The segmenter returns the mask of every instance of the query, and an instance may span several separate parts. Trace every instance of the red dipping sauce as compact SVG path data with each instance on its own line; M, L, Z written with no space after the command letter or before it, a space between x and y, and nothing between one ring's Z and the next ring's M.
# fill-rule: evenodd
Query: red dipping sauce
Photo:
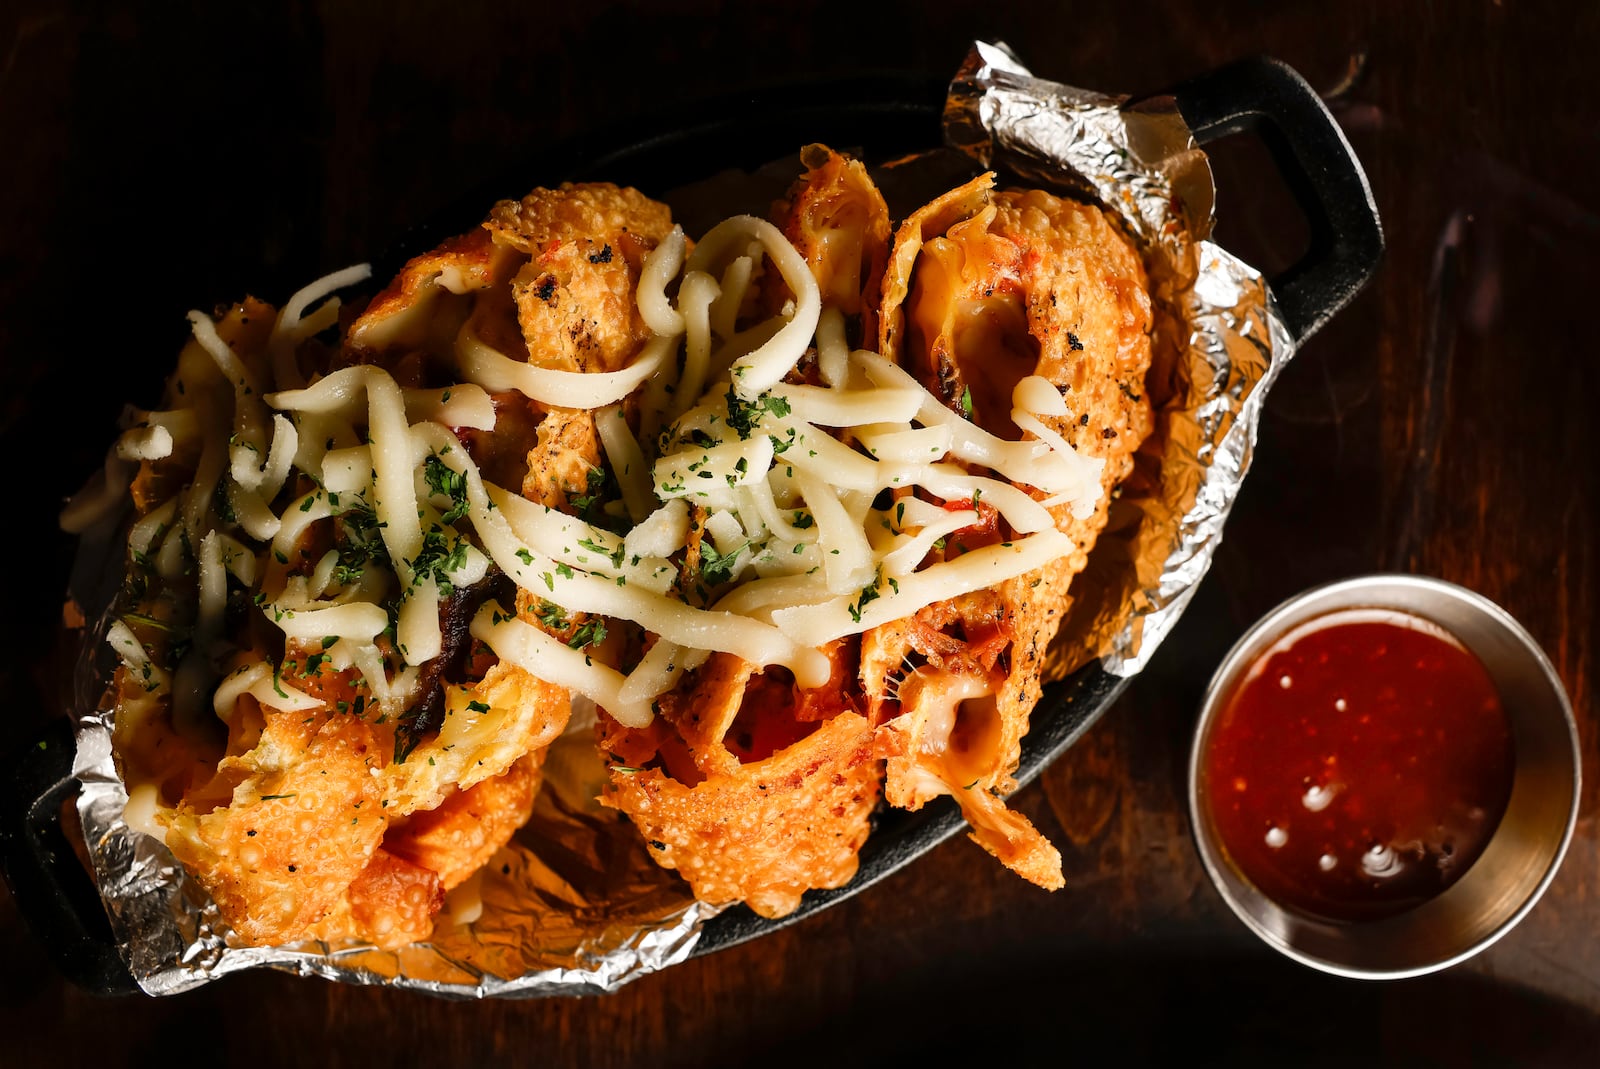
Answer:
M1448 632L1429 622L1391 610L1357 609L1336 612L1300 624L1257 658L1225 701L1208 739L1203 769L1204 796L1218 837L1235 868L1264 894L1286 908L1334 921L1370 920L1404 912L1437 895L1462 875L1483 851L1506 809L1514 770L1511 731L1497 691L1482 663Z

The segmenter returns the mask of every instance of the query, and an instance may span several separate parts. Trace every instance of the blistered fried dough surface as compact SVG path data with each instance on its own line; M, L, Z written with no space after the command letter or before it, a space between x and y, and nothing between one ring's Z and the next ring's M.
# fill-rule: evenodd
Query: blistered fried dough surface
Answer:
M382 789L370 770L384 761L377 729L364 720L323 710L307 724L305 714L268 713L258 744L247 752L222 759L214 782L199 787L195 801L182 802L169 816L166 845L199 879L244 941L265 945L301 937L335 908L378 848L387 822L381 815Z
M418 351L448 353L469 305L458 300L447 315L439 315L438 302L457 296L481 292L505 281L516 266L514 251L496 245L482 229L443 242L440 246L407 262L395 279L377 294L346 332L345 344L353 361L365 354L381 352L402 353Z
M543 751L541 747L522 757L501 775L484 780L469 789L452 791L437 808L420 811L391 825L383 847L396 856L436 873L444 890L451 890L489 860L527 820L540 784Z
M498 243L532 256L543 252L554 242L597 238L627 232L658 243L672 228L670 208L632 189L602 183L586 184L566 183L554 190L538 188L519 201L502 201L496 204L484 226Z
M886 202L861 163L815 143L802 150L801 161L808 169L781 204L775 206L776 222L806 261L821 290L823 301L858 319L851 336L869 345L877 336L878 299L892 231Z
M529 753L541 753L560 732L567 718L567 694L503 663L474 685L450 688L443 728L401 762L395 761L395 727L350 714L348 700L332 698L315 714L257 711L252 699L241 699L238 717L262 716L260 735L247 751L223 759L212 782L199 785L168 816L167 844L208 890L243 939L263 945L303 938L367 938L389 947L422 938L413 920L383 914L383 900L409 907L435 898L392 894L407 870L385 862L383 880L373 885L389 897L363 900L357 881L387 846L390 822L445 805L439 818L420 822L424 837L404 823L396 851L430 873L411 882L435 880L443 892L499 848L525 819L537 782L536 764L507 779L505 774ZM451 835L462 819L459 806L486 822L471 835ZM486 817L491 805L504 808L498 817Z
M445 890L438 875L427 868L398 857L380 848L355 878L333 910L306 932L306 937L332 942L357 939L392 948L425 939L432 930L434 914L443 906Z
M656 769L614 773L604 803L627 812L661 865L679 870L700 899L719 904L742 900L761 916L780 917L794 911L806 889L839 887L855 875L858 852L869 834L868 818L878 795L879 766L872 754L872 729L863 715L842 712L799 741L766 758L705 779L691 786Z
M1102 496L1093 516L1079 520L1064 505L1053 509L1058 528L1071 536L1079 550L1064 562L1069 577L1080 571L1104 524L1114 489L1132 470L1134 453L1152 430L1153 416L1144 383L1151 361L1152 310L1145 270L1135 249L1098 208L1054 197L1042 191L996 193L993 233L1014 242L1020 253L1018 276L1025 300L1029 335L1039 346L1035 371L1063 390L1071 415L1040 417L1081 454L1103 459Z
M871 725L852 705L855 643L834 642L827 651L834 667L825 687L800 689L782 668L762 671L732 655L715 654L660 701L660 714L648 729L630 730L603 716L599 724L600 746L626 765L614 766L603 802L628 814L665 867L678 869L701 899L713 902L745 901L757 913L774 918L794 911L805 889L839 887L853 875L882 777L882 763L874 758Z
M556 190L537 189L519 201L501 201L484 224L496 245L515 249L529 257L513 281L512 290L525 347L536 364L561 370L614 371L629 359L649 336L633 300L642 259L671 231L670 210L635 190L600 184L580 185L565 184Z

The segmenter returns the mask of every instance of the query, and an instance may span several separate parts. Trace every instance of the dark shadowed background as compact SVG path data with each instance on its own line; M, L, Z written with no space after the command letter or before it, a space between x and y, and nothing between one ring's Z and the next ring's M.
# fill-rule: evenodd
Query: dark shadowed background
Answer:
M557 174L556 141L625 124L692 122L704 99L789 84L797 97L862 73L897 72L930 85L951 75L973 36L1007 39L1039 74L1086 87L1145 93L1250 53L1281 57L1322 90L1366 166L1388 231L1389 256L1373 287L1297 356L1267 406L1257 461L1213 570L1181 625L1112 712L1015 804L1061 846L1069 886L1050 896L1016 879L961 839L841 906L777 935L645 979L607 999L459 1004L272 974L243 975L170 1000L95 1000L64 984L0 890L0 1061L16 1064L248 1062L254 1064L868 1065L1134 1061L1305 1064L1594 1064L1600 1037L1600 831L1596 822L1595 606L1600 490L1591 420L1600 392L1594 336L1600 113L1593 79L1600 13L1594 4L1462 3L824 3L290 3L256 10L192 0L150 5L10 1L0 13L0 427L13 504L6 528L8 745L26 743L59 708L56 633L72 545L54 531L58 505L100 461L122 401L151 404L187 329L183 313L250 293L276 301L321 272L382 255L408 227L438 217L467 193L515 195ZM1509 608L1546 648L1579 711L1588 780L1576 841L1549 895L1517 931L1473 962L1432 978L1377 985L1330 979L1274 956L1228 914L1198 866L1182 801L1189 731L1208 675L1246 625L1284 597L1319 581L1385 568L1432 574L1470 586ZM1292 260L1298 234L1254 147L1218 151L1220 240L1271 270Z

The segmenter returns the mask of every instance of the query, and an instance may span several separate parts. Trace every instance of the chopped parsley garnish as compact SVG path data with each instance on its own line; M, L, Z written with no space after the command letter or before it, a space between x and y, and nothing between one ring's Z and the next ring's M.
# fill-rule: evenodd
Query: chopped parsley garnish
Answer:
M607 636L607 630L602 619L592 618L580 626L568 641L568 646L577 650L584 649L592 645L597 645L604 642Z
M449 596L455 589L448 575L462 568L466 564L468 544L465 540L457 537L453 543L448 543L443 528L433 524L423 536L423 545L411 563L415 577L414 585L431 576L435 581L441 596Z
M614 567L621 567L625 554L625 549L620 542L615 549L608 549L602 544L592 539L585 538L577 541L578 546L592 551L610 559Z
M569 504L580 516L585 516L600 502L606 481L606 474L603 469L592 467L587 470L585 478L586 484L585 492L579 494L569 488L567 492Z
M737 432L741 440L749 438L764 414L770 413L780 418L789 414L791 407L787 399L769 394L759 394L754 401L742 401L731 386L725 398L728 410L728 425Z
M719 552L710 541L702 541L700 548L700 575L703 581L713 586L730 581L733 578L739 554L749 546L749 541L725 554Z
M332 577L334 583L345 586L359 582L368 563L387 566L389 562L387 550L381 536L382 525L377 519L375 511L363 502L339 514L339 533L337 541L338 558Z
M424 461L424 476L429 488L434 494L449 498L453 504L441 517L441 523L451 524L466 514L469 508L465 476L446 465L436 454L430 454Z
M535 610L535 616L543 626L552 631L565 631L570 627L570 623L563 608L549 601L541 599Z
M852 620L859 623L862 618L862 611L867 605L881 597L879 586L882 582L882 571L881 565L875 574L872 583L861 589L857 601L848 607Z

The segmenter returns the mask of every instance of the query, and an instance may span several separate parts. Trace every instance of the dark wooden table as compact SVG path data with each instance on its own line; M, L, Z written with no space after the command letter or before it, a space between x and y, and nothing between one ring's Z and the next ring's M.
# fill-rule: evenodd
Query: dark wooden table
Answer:
M1600 10L1588 3L1090 4L693 4L641 11L614 4L433 3L395 14L387 3L293 4L257 16L202 2L142 6L12 0L0 29L0 420L10 497L4 575L13 598L3 682L13 743L29 737L57 707L52 631L72 547L53 530L56 505L96 463L121 400L149 401L184 333L183 311L250 291L281 299L298 280L378 253L402 227L563 136L663 109L692 118L695 100L749 86L888 68L944 78L976 34L1010 40L1039 73L1089 87L1149 91L1245 54L1276 54L1324 90L1368 170L1389 235L1388 260L1372 288L1295 359L1269 403L1255 465L1213 569L1181 625L1110 714L1015 804L1061 846L1069 885L1054 896L1031 889L959 839L844 905L779 934L645 979L609 998L461 1004L270 974L243 975L167 1001L92 999L64 984L0 890L0 1062L18 1063L543 1064L983 1064L1116 1058L1206 1063L1595 1064L1600 1042L1600 834L1597 819L1596 609L1600 484L1590 422L1600 397L1594 336L1600 113L1593 78ZM1333 980L1277 957L1231 918L1203 875L1189 836L1183 799L1186 752L1199 695L1219 658L1247 624L1282 598L1319 581L1375 570L1417 571L1464 583L1506 606L1547 649L1579 712L1588 778L1576 842L1542 905L1490 952L1443 975L1386 985ZM1258 159L1245 149L1219 152L1221 239L1274 267L1289 234L1259 199Z

